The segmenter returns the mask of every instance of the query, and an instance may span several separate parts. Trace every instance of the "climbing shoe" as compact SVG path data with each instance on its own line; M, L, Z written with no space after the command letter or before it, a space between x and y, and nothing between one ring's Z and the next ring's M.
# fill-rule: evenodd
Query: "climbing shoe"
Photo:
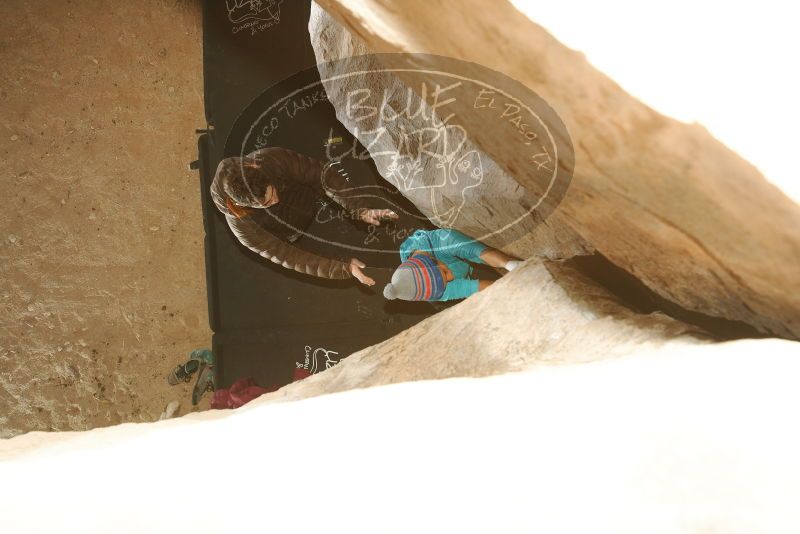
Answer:
M177 366L176 368L171 371L167 378L168 383L171 385L176 385L181 382L189 382L192 376L200 367L201 361L196 359L191 359L186 362Z

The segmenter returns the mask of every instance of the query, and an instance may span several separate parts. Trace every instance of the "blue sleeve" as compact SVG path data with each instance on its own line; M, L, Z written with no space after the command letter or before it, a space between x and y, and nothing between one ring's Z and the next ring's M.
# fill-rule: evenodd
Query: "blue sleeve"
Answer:
M436 233L441 232L439 236L448 253L459 258L476 263L484 263L480 256L488 247L484 244L467 236L459 231L450 229L451 230L437 230Z
M456 279L447 283L445 290L442 296L439 300L442 301L453 300L466 298L479 291L479 281L470 279Z
M420 243L424 240L427 244L426 232L421 230L416 230L413 234L405 239L401 244L399 248L400 259L402 263L409 257L414 250L426 250L428 249L427 245L424 246Z

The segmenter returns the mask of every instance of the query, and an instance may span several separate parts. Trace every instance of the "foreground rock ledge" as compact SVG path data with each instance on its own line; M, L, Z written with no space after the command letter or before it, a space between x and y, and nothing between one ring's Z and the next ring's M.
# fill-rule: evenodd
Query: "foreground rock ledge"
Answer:
M621 356L644 348L657 347L667 343L694 344L706 342L704 335L690 326L658 313L643 315L628 310L613 296L574 270L556 263L539 264L528 262L487 289L385 341L351 355L340 364L320 374L284 387L269 398L292 400L323 394L401 382L469 376L478 377L526 370L546 364L585 362Z
M0 442L0 498L6 532L232 532L265 523L274 532L549 532L667 533L690 532L800 532L800 463L797 457L800 439L792 424L800 397L795 378L800 372L795 343L781 340L753 340L705 346L671 345L608 361L554 367L496 377L413 383L355 391L300 402L256 405L229 413L210 412L159 423L120 426L80 433L30 434ZM184 491L158 481L178 475L186 480ZM219 491L203 498L212 482Z
M596 250L664 298L688 310L747 323L762 332L790 338L800 336L800 208L767 181L754 167L721 144L699 125L687 125L660 115L636 100L592 66L579 53L565 47L505 1L493 2L490 10L479 0L464 0L456 10L444 3L421 0L407 0L400 9L390 0L318 0L330 17L317 10L310 24L319 60L362 53L421 52L463 59L496 69L527 85L554 107L566 124L575 145L576 165L573 182L565 200L545 226L514 246L518 254L556 257ZM510 143L487 124L471 122L469 108L458 112L459 123L467 127L472 142L494 161L505 177L526 164ZM420 75L399 76L398 83L417 88Z
M781 340L754 340L714 344L685 324L657 313L644 316L626 309L618 300L566 265L528 262L484 291L381 344L356 353L329 370L265 396L237 411L211 411L156 423L124 425L79 433L32 433L0 442L0 502L4 503L3 525L14 532L229 532L263 521L281 532L339 531L354 532L682 532L699 529L791 532L800 526L800 516L792 505L800 496L799 436L789 424L800 398L795 378L800 370L799 343ZM216 474L212 512L181 514L175 510L197 510L197 494ZM157 482L164 476L186 476L186 492Z

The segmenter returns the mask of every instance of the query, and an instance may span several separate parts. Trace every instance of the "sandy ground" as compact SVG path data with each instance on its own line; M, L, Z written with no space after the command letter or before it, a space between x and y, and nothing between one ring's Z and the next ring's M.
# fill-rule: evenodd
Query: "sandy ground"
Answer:
M195 128L204 126L200 9L175 0L124 1L6 0L0 3L0 177L0 196L5 201L0 216L0 438L34 430L77 430L118 423L156 420L169 400L181 400L181 414L190 410L190 386L169 387L165 374L193 348L210 345L204 275L203 234L197 174L186 166L196 155Z

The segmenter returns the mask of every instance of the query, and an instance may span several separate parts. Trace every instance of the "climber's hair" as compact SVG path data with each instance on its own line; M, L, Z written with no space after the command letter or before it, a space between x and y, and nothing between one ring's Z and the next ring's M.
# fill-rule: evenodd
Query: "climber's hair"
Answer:
M241 206L257 208L261 207L267 186L271 183L261 166L250 156L234 157L227 158L221 162L218 172L222 183L223 191L232 201Z

